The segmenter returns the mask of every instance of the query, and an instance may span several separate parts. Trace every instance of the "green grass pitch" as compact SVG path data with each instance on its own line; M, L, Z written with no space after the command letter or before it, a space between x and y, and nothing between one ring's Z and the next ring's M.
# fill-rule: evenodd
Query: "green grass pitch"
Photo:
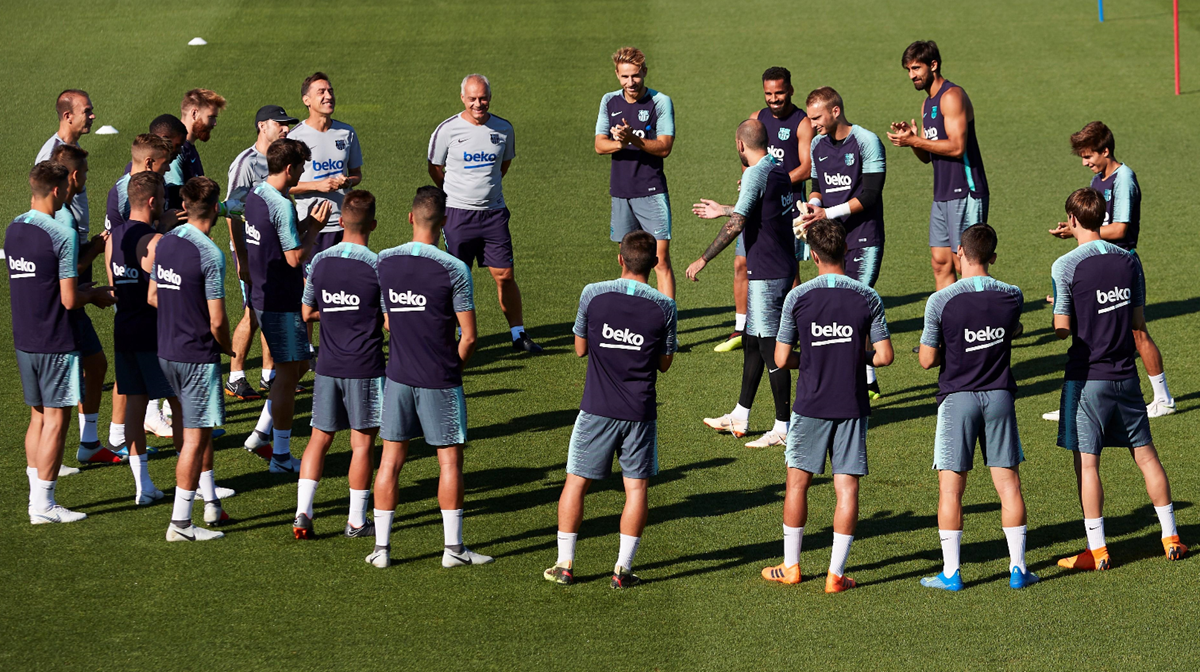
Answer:
M613 2L265 2L143 3L119 1L3 2L5 95L0 98L0 208L8 219L29 207L24 179L35 152L55 128L53 100L64 87L88 89L101 123L116 126L120 136L88 136L92 231L102 226L105 193L121 172L132 136L196 85L218 90L230 104L201 156L221 185L234 154L253 142L253 113L272 102L303 118L298 83L314 69L331 73L338 95L337 117L357 127L365 149L364 183L380 200L375 250L408 240L404 214L415 187L428 183L424 156L432 128L459 109L458 81L475 70L492 77L495 112L515 123L518 156L505 183L528 326L549 353L533 360L512 355L487 272L475 272L482 345L465 378L470 420L465 531L467 543L497 558L492 566L442 570L435 459L418 441L403 472L390 571L364 564L371 542L337 537L346 513L347 437L338 437L316 500L318 542L294 542L288 527L295 504L295 478L269 475L261 461L239 448L260 409L254 402L228 404L228 435L218 442L217 482L237 489L225 540L198 546L163 542L170 504L137 509L128 467L90 469L61 483L59 501L91 516L80 525L31 527L25 518L22 442L26 419L7 323L0 330L0 642L0 669L839 669L1195 669L1200 615L1197 560L1164 561L1156 521L1129 455L1113 449L1104 460L1112 572L1067 574L1054 561L1084 544L1069 453L1054 446L1055 427L1038 416L1056 407L1066 345L1053 337L1045 296L1051 262L1074 245L1045 234L1061 217L1065 196L1091 178L1069 150L1068 135L1095 118L1115 128L1119 157L1137 170L1144 193L1142 246L1152 333L1161 348L1180 413L1151 423L1170 477L1183 541L1200 545L1199 366L1191 348L1198 312L1195 176L1200 168L1200 10L1184 5L1184 96L1172 96L1169 0L1110 0L1103 25L1093 3L1064 0L916 3L851 0L839 3L673 1ZM727 251L692 285L681 274L717 230L689 213L699 196L732 202L739 173L732 134L737 123L762 104L759 74L773 64L791 68L799 94L830 84L844 95L850 120L883 135L889 122L917 116L921 102L898 63L903 48L914 39L937 39L947 75L971 93L992 192L991 222L1001 234L996 276L1026 291L1026 331L1014 348L1029 524L1029 563L1044 582L1022 592L1008 589L998 503L986 473L973 475L967 493L962 594L933 593L916 582L941 568L936 529L937 478L931 470L935 374L921 370L912 354L931 282L926 234L932 175L928 167L888 144L887 245L879 284L899 357L879 375L886 396L874 405L869 438L871 474L862 484L862 518L847 569L863 587L827 597L821 589L831 541L832 486L817 478L801 561L808 579L794 588L763 582L758 570L781 560L782 451L750 450L701 426L701 417L727 411L735 401L742 355L711 352L730 330L732 253ZM593 124L600 95L617 88L608 55L625 43L641 47L649 57L648 85L673 96L679 137L666 168L672 197L682 352L659 384L661 473L651 491L651 518L635 567L648 583L627 593L608 589L622 498L617 481L598 484L589 498L578 550L579 584L564 590L542 581L540 571L553 562L556 501L586 366L571 353L570 327L582 285L617 275L615 246L608 242L608 160L592 151ZM750 426L769 429L769 395L765 380ZM157 484L173 486L173 457L150 463ZM310 399L298 404L297 454L304 448ZM111 316L92 313L104 341L110 341ZM184 46L199 35L209 46Z

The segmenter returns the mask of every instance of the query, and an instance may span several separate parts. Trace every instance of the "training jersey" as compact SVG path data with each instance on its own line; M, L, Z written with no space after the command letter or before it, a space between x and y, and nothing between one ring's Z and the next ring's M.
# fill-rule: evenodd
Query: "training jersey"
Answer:
M149 275L141 268L138 253L139 240L157 232L147 223L131 219L112 229L110 262L114 291L117 300L113 331L114 350L120 352L155 352L158 346L156 309L148 303Z
M649 140L656 139L660 136L675 136L673 104L670 98L661 92L647 88L642 97L634 103L627 102L622 89L604 94L600 103L595 135L611 136L612 128L627 122L636 136ZM647 153L630 144L612 154L610 178L610 196L628 199L667 193L666 179L663 170L663 158Z
M860 195L863 189L863 174L886 172L884 147L875 134L854 124L848 136L839 142L825 135L816 135L811 146L812 173L812 191L820 193L824 208L843 204ZM848 250L879 246L884 244L883 198L881 194L873 205L859 213L851 214L843 219L842 223L847 233L846 242Z
M656 383L660 357L677 352L677 309L674 301L646 284L627 278L588 284L582 292L573 331L575 335L588 341L588 366L580 409L587 413L619 420L642 422L657 420Z
M180 190L191 178L205 175L201 160L193 142L185 140L164 177L166 189L166 209L182 209L182 201Z
M1051 273L1054 293L1054 314L1071 316L1072 343L1069 349L1065 380L1122 380L1137 377L1135 362L1136 352L1132 330L1134 308L1144 306L1144 287L1137 256L1106 241L1098 240L1080 245L1054 262Z
M1140 216L1141 196L1140 187L1135 174L1126 164L1122 164L1106 179L1100 173L1093 177L1090 186L1103 195L1106 203L1106 210L1103 225L1107 226L1115 222L1123 222L1127 224L1125 235L1119 240L1108 241L1121 248L1132 251L1136 248L1140 231Z
M920 344L943 349L938 391L936 397L938 404L949 394L965 391L1007 390L1015 394L1017 387L1010 366L1012 340L1020 321L1023 299L1021 289L987 276L976 276L962 279L932 295L927 302Z
M802 164L797 140L800 125L807 119L805 111L794 105L792 112L781 119L775 117L768 106L759 111L756 118L766 127L768 145L767 150L782 166L785 171L789 172L798 168ZM805 191L804 180L792 184L793 191L803 199Z
M320 311L320 351L316 371L320 375L341 378L377 378L385 374L383 347L383 317L380 286L376 268L377 255L366 247L353 243L341 242L313 257L303 297L303 304Z
M64 205L64 209L69 209L72 218L79 233L79 241L80 245L88 241L89 237L90 213L86 185L83 190L72 198L70 202ZM55 133L42 146L35 159L35 164L43 161L50 160L54 149L58 146L66 143Z
M377 265L383 307L388 316L390 329L389 352L386 374L391 381L415 387L434 389L447 389L462 386L462 363L459 357L456 337L457 313L474 310L472 280L469 268L461 261L434 246L411 242L380 252Z
M260 311L281 312L300 312L304 283L303 266L292 267L283 253L302 247L297 227L298 219L295 204L265 180L255 187L247 197L244 212L246 249L251 278L251 304Z
M130 210L128 198L128 186L131 176L127 171L114 185L108 192L106 204L106 214L104 227L106 231L111 231L117 226L124 223L129 216Z
M793 411L802 416L826 419L860 418L870 415L865 368L869 362L866 345L890 338L881 298L872 288L844 275L823 274L791 290L785 300L776 341L799 347L799 365Z
M62 304L60 280L77 277L78 251L74 232L56 222L52 217L35 209L14 218L7 228L4 241L4 252L9 273L11 322L15 349L31 353L65 353L77 350L73 315Z
M363 163L361 148L356 131L352 126L332 119L330 128L322 133L308 124L306 120L295 125L288 133L287 138L305 143L311 152L311 159L307 162L300 180L304 182L316 181L335 175L348 175L349 171L360 168ZM330 217L320 233L333 233L341 231L339 224L341 204L350 187L344 187L328 193L308 193L296 197L296 209L300 218L306 218L312 207L322 200L329 200L332 206Z
M457 114L442 122L431 135L427 159L432 165L445 167L444 189L447 207L472 210L504 209L505 203L502 191L501 163L515 159L515 136L511 123L493 114L481 125L474 124L462 118L462 114Z
M747 275L750 280L763 280L795 277L798 270L795 254L795 237L792 226L794 215L794 193L788 172L772 155L767 154L760 161L743 172L738 200L733 211L746 219L743 234L747 264Z
M970 119L967 123L966 145L963 155L957 158L929 152L934 172L934 202L940 202L960 199L969 196L979 198L988 195L988 186L975 128L975 119ZM929 140L944 140L948 138L944 117L940 110L942 97L949 90L960 87L945 79L937 94L929 97L923 103L922 125L924 137Z
M224 298L225 258L219 247L206 235L189 223L182 223L160 239L156 247L153 277L157 285L158 356L169 361L193 363L220 363L222 351L212 333L207 301Z
M266 180L269 173L266 156L262 154L253 145L240 153L231 164L228 173L227 200L233 200L244 203L252 190L260 183Z

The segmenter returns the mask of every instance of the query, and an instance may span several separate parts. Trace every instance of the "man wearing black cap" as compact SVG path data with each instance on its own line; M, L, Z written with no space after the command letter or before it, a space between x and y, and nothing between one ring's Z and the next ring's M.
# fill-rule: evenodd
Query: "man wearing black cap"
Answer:
M256 142L237 156L229 169L227 203L244 202L246 196L268 176L266 153L271 143L278 139L286 137L291 125L298 123L297 119L289 116L280 105L267 105L258 110L255 121L257 132ZM257 326L254 314L249 305L249 287L245 284L249 279L244 234L243 219L233 215L227 219L230 236L230 246L241 283L244 313L234 332L232 340L234 353L231 363L229 379L225 386L226 394L241 399L260 399L260 394L245 380L244 365ZM262 386L268 385L274 364L264 338L262 345Z

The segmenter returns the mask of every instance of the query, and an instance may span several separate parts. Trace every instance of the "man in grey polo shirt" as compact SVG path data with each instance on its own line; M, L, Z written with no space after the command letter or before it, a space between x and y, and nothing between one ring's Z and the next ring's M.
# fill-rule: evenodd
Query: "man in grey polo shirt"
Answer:
M489 112L492 93L489 81L482 74L470 74L461 83L461 99L466 110L443 121L431 136L428 155L429 174L446 193L446 222L444 230L447 251L471 267L474 262L488 267L496 283L500 307L508 322L514 350L534 354L543 351L526 333L523 324L521 292L515 280L512 240L508 225L510 217L502 192L502 180L515 156L515 139L512 124Z

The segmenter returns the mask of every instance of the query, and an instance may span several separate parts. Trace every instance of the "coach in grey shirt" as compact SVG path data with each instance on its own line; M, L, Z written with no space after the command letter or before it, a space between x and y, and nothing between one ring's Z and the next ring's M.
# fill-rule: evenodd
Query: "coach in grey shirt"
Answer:
M488 267L496 283L500 306L509 324L514 350L536 354L542 350L526 333L523 324L521 293L515 279L512 241L509 229L510 214L502 194L502 180L515 156L515 139L512 124L489 112L492 91L488 79L479 73L466 76L461 85L461 99L466 110L443 121L431 136L428 155L429 174L446 193L446 220L444 230L447 251L471 267L473 262Z

